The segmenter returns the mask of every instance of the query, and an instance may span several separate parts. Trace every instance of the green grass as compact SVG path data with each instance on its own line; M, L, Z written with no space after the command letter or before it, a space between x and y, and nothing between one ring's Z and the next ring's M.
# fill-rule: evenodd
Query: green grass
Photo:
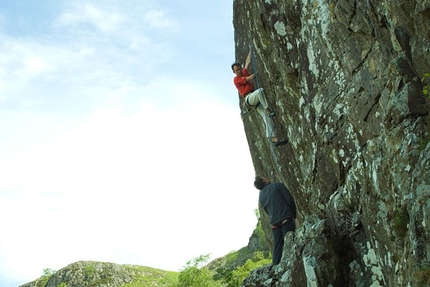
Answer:
M176 287L178 284L178 279L179 273L171 271L165 271L158 269L148 267L138 266L133 266L129 268L134 270L138 274L134 277L132 282L121 286L122 287L148 287L152 286L165 287Z

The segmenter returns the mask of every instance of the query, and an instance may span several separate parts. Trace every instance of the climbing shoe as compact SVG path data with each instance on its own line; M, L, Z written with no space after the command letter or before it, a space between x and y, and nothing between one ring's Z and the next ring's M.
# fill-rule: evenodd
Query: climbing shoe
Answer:
M282 140L274 141L273 143L275 146L276 147L287 144L288 142L288 140L284 139Z
M276 115L276 113L269 108L266 108L266 112L269 117L272 117Z

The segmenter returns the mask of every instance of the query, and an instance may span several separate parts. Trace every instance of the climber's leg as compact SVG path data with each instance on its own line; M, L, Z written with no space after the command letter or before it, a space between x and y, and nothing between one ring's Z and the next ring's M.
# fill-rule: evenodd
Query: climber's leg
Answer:
M292 219L290 220L289 220L283 225L273 229L272 230L274 245L274 247L272 255L273 264L278 264L281 260L283 254L284 240L286 233L295 230L295 224L293 219Z
M266 137L271 138L272 138L276 137L274 129L274 127L272 119L269 117L268 116L264 107L261 104L257 106L256 109L262 118L265 124L266 132Z
M263 106L264 110L269 116L269 117L273 117L275 114L268 106L267 101L265 97L263 88L259 88L250 94L246 97L247 102L250 106L254 106L254 107L260 104Z
M281 260L282 256L283 247L284 241L283 233L281 228L275 228L277 229L272 229L273 238L274 242L274 248L272 254L272 261L274 265L279 264Z

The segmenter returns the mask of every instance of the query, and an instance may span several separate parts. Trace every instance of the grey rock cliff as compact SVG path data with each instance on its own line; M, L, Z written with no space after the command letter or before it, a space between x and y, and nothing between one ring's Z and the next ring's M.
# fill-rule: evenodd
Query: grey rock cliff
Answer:
M430 135L429 102L423 91L422 77L430 71L430 1L426 0L339 0L335 1L321 0L234 0L234 19L236 58L243 63L250 47L253 49L259 86L263 87L270 105L277 113L275 120L277 135L290 139L287 145L274 148L265 137L262 122L255 110L245 113L242 117L256 173L268 176L274 181L282 181L290 188L297 202L299 213L298 228L294 236L288 234L282 263L276 267L267 266L251 273L241 286L424 286L429 283L430 265L430 171ZM265 222L265 232L270 235L270 227Z

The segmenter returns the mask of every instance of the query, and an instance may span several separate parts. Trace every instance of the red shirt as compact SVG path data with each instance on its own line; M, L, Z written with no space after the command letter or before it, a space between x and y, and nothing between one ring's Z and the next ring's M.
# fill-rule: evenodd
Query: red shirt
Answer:
M240 95L244 97L247 94L254 91L254 86L250 83L246 81L246 77L249 76L249 73L246 68L243 68L242 72L242 76L238 76L234 77L234 83L238 90L240 94Z

